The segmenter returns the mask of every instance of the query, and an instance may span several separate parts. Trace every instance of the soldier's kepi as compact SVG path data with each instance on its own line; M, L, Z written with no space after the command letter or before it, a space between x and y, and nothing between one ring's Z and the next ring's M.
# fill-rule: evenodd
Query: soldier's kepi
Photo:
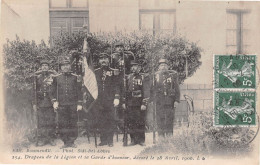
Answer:
M100 68L96 69L95 72L96 77L98 85L98 97L95 104L93 108L95 111L97 118L96 122L99 127L100 133L100 138L101 144L100 142L99 146L108 145L111 147L113 146L113 138L115 127L115 114L114 107L119 105L119 96L120 98L119 92L118 75L119 73L117 69L113 69L109 67L109 58L108 54L102 52L99 56L99 62Z
M175 113L175 109L180 99L180 91L178 81L178 76L177 72L172 70L168 70L168 66L167 61L166 59L160 59L159 62L159 66L158 70L155 74L155 79L153 91L154 92L153 96L154 96L153 100L156 104L156 116L158 132L158 135L162 137L169 136L173 135L173 122Z
M138 144L142 146L146 145L145 144L145 124L146 108L148 100L148 96L146 91L149 91L149 86L146 86L150 83L145 82L146 76L142 73L140 73L141 67L137 62L133 61L131 61L131 72L132 72L127 78L126 90L127 92L125 96L126 98L123 99L123 105L122 105L124 109L126 108L125 104L127 104L128 108L126 112L127 120L127 124L129 131L131 139L131 144L129 145L134 145Z
M49 70L49 62L46 60L42 60L40 69L34 73L34 91L32 95L33 97L33 109L37 118L36 117L37 123L36 121L37 127L37 144L35 145L42 146L48 143L54 146L55 144L54 140L55 138L55 128L54 109L53 111L51 100L49 95L52 83L52 77L56 74L57 74L54 70Z
M71 147L77 147L74 143L77 137L78 132L77 129L77 112L78 110L82 110L82 93L81 89L82 87L81 78L80 78L76 75L72 73L71 72L71 67L70 62L68 59L64 58L61 62L60 64L62 73L54 77L53 82L51 96L52 101L54 110L57 110L59 117L58 122L59 126L59 130L60 136L64 144L62 148Z

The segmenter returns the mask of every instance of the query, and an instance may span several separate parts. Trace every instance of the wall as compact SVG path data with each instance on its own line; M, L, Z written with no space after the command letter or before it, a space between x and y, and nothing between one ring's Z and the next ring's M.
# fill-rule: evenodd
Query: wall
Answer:
M193 99L194 105L194 111L212 111L213 103L213 86L208 84L197 84L193 83L195 84L184 84L180 86L181 92L181 100L185 100L184 95L187 95Z
M96 32L103 31L101 32L118 31L123 31L130 32L128 31L138 30L139 24L139 19L138 0L123 0L125 1L119 0L89 0L90 31L92 32Z
M18 26L13 26L11 29L7 28L8 29L8 33L13 34L12 29L15 30L22 30L22 33L18 35L20 38L30 40L35 40L38 44L42 39L46 42L48 42L49 37L50 33L49 26L49 1L47 0L41 0L37 1L27 0L19 1L21 0L4 0L8 6L20 16L20 20L21 24ZM15 20L11 20L11 18L13 17L5 17L9 19L13 22L15 22ZM3 11L2 14L4 16L7 14Z
M19 14L11 8L8 4L3 1L2 0L1 7L1 36L2 42L6 42L6 39L9 38L10 40L14 40L17 33L18 36L23 36L23 31L21 27L22 25L22 20Z

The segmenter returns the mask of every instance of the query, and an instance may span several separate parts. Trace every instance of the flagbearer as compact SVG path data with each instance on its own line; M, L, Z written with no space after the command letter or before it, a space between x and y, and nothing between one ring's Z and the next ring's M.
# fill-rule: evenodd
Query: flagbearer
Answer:
M58 73L54 72L56 71L49 70L49 62L46 60L42 60L41 63L41 68L34 74L35 82L35 88L33 94L33 109L37 116L38 120L38 140L37 144L38 146L42 146L48 143L52 145L53 146L55 146L55 141L54 143L55 135L55 116L50 97L49 93L51 89L52 80L52 76L53 76Z
M60 64L62 73L53 78L54 79L52 87L51 97L54 109L57 110L59 118L58 119L59 130L60 136L64 144L62 147L63 148L71 147L75 148L76 146L74 143L77 137L78 132L77 127L78 116L77 113L78 110L82 110L82 94L81 90L82 86L81 78L80 78L75 74L71 73L71 69L70 60L67 59L69 58L64 58L61 62Z
M109 58L108 54L102 52L99 56L99 62L100 68L96 69L95 72L96 77L98 86L98 97L96 101L96 103L93 108L97 113L97 124L100 131L100 138L101 144L100 142L99 146L107 145L110 147L114 146L113 145L113 137L115 129L115 114L114 107L117 107L119 104L119 97L120 99L119 91L118 78L119 72L117 69L113 69L109 67Z
M127 101L128 109L126 113L127 113L129 131L131 139L131 144L129 145L134 145L138 144L142 146L145 146L145 120L147 105L148 100L148 96L146 91L149 91L149 86L146 80L146 78L144 74L140 73L141 67L137 62L133 61L131 61L131 72L132 72L127 78L127 84L126 88L127 93L126 95L127 99L123 99ZM125 103L122 104L123 108L125 109Z

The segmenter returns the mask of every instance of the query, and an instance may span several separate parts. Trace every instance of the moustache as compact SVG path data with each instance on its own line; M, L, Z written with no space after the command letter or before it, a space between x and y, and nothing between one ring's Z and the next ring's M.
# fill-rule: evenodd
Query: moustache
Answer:
M102 60L101 64L107 64L109 62L103 61Z

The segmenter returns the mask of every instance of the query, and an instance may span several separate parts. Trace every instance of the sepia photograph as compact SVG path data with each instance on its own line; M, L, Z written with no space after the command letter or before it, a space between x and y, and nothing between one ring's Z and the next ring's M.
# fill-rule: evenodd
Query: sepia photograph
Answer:
M149 164L247 164L258 165L260 156L259 121L259 94L260 74L259 70L260 36L260 2L254 1L142 0L1 0L1 19L0 66L1 74L0 91L1 113L0 164Z

